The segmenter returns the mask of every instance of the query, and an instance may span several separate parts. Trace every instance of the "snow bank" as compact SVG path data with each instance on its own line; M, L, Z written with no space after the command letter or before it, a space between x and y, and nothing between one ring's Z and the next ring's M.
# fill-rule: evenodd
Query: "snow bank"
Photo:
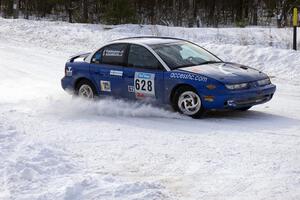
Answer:
M0 35L3 38L8 38L11 40L16 40L33 43L45 47L49 47L57 49L65 48L62 50L78 50L78 46L82 50L88 50L96 48L103 43L117 38L142 35L166 36L182 38L202 43L206 43L244 45L253 45L261 47L274 47L286 49L290 49L292 46L292 28L284 28L280 29L276 28L257 27L237 28L193 28L171 27L156 25L118 25L114 26L87 24L70 24L66 22L35 21L20 19L6 19L0 18L0 24L1 28ZM299 37L300 39L300 31L298 31ZM300 40L297 45L300 46Z
M181 28L177 27L126 25L110 26L86 24L69 24L65 22L31 21L20 19L15 20L0 18L0 38L15 41L27 46L33 45L56 50L64 55L66 60L69 55L81 52L89 52L97 48L107 42L115 39L132 36L148 35L169 36L183 38L193 41L206 48L217 55L224 60L244 64L260 69L284 81L291 81L299 84L300 68L300 51L296 52L288 49L291 45L292 29L262 28L251 27L247 28L222 28L218 29L208 28Z
M212 51L222 59L228 61L239 63L250 66L263 71L272 77L273 81L287 82L293 84L300 85L300 80L299 78L300 74L300 51L296 51L290 50L280 49L269 47L258 48L254 46L247 46L215 44L211 43L202 44L202 46Z
M258 27L236 28L191 28L175 27L171 27L156 25L155 26L149 25L119 25L117 26L111 26L113 32L124 33L135 33L139 35L145 35L166 36L182 38L193 41L201 43L206 43L208 42L218 44L225 44L244 45L254 45L260 47L274 47L288 49L292 48L292 40L293 32L292 28L284 28L280 29L271 27ZM297 45L300 46L300 40ZM298 35L300 36L299 30Z

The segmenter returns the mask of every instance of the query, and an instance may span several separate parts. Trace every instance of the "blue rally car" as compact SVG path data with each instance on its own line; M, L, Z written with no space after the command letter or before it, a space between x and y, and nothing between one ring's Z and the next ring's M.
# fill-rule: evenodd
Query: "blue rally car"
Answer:
M63 89L73 91L74 94L87 98L93 98L97 96L111 96L119 98L136 99L147 101L154 100L160 104L170 104L176 111L195 118L200 117L205 111L212 110L240 110L245 111L255 105L267 102L272 98L276 88L271 82L269 77L262 72L246 66L232 63L225 62L201 47L191 42L182 39L161 37L135 37L116 40L104 46L92 53L83 54L72 57L65 65L65 76L62 80L62 85Z

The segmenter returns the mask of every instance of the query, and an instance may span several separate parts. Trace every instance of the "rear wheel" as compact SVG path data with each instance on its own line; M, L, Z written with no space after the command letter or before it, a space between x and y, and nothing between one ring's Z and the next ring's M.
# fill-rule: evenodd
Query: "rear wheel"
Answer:
M86 80L82 80L77 84L76 91L76 95L78 95L80 97L87 99L94 99L96 95L96 91L93 85L90 81Z
M184 86L182 87L180 87L175 93L173 100L173 106L175 110L185 115L195 118L199 118L204 115L204 110L202 104L200 96L197 93L192 87Z

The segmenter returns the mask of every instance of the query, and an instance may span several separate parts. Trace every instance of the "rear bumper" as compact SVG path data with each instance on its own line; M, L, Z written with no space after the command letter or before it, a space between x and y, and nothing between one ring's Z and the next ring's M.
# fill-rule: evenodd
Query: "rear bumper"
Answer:
M69 91L73 91L74 89L73 85L73 81L70 77L66 77L66 76L62 78L61 81L61 85L64 90Z
M271 100L276 90L276 86L272 84L266 86L249 90L237 91L228 91L228 93L214 96L214 101L208 102L204 100L203 104L206 109L210 110L217 109L215 110L228 109L237 109L247 107L249 107L260 104L265 103Z

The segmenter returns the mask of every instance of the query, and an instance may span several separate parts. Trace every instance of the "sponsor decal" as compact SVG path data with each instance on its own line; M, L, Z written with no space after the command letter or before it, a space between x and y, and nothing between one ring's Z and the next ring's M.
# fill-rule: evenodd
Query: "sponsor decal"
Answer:
M111 70L110 71L110 75L113 76L123 76L123 71Z
M207 82L207 77L202 76L200 75L185 73L174 73L176 72L170 74L170 78L179 79L190 80L202 82Z
M137 98L142 97L155 97L155 74L151 73L135 72L134 85L134 89Z
M103 55L103 56L118 57L122 57L124 52L124 50L118 51L120 50L104 50Z
M72 76L72 67L68 67L66 70L66 76Z
M111 85L110 81L100 81L101 92L102 91L107 92L111 92Z
M153 74L147 73L138 72L137 75L138 78L143 79L151 79L151 75Z
M137 98L145 98L145 94L137 92L136 95Z
M133 93L135 92L134 86L130 86L129 84L128 88L128 92Z

